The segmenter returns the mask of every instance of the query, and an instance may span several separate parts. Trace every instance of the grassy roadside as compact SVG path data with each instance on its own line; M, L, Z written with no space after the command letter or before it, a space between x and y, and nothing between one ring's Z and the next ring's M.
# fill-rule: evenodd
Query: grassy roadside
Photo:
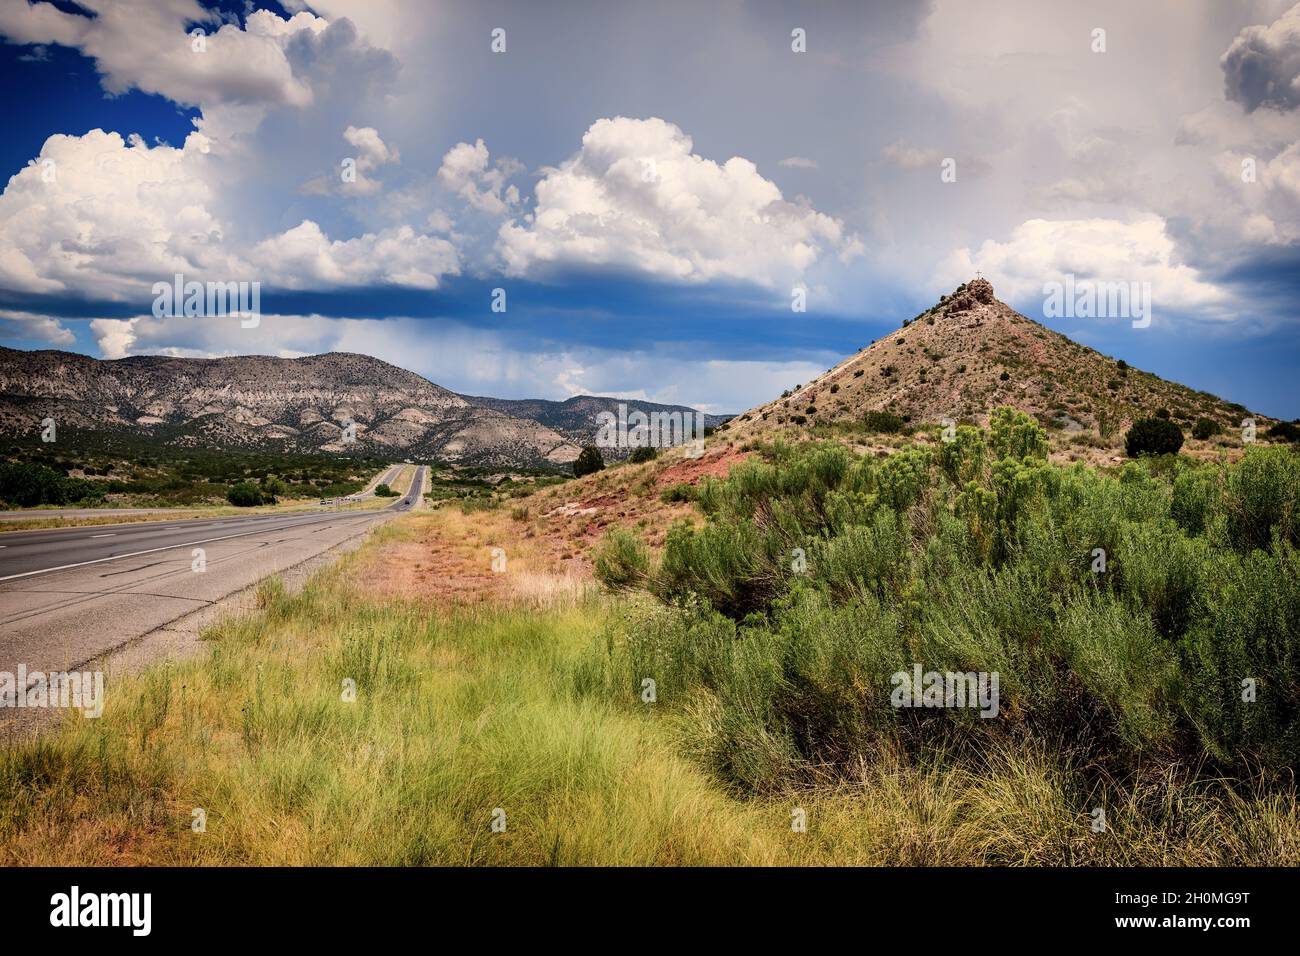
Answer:
M591 645L605 612L591 604L555 608L497 607L433 613L426 604L368 598L365 581L351 577L360 557L321 573L296 597L267 584L260 613L215 628L207 660L161 667L113 686L101 720L70 719L59 731L0 755L0 862L7 864L374 864L719 863L772 858L726 797L672 750L653 723L565 688L566 676ZM410 525L385 528L367 547L380 548L409 533ZM506 810L506 833L492 833L490 817L497 806ZM207 810L206 833L191 832L192 809ZM356 703L341 700L343 679L356 680Z
M1057 755L1012 746L989 751L978 762L906 761L884 749L848 780L754 797L725 787L693 753L694 728L723 716L706 694L673 712L642 703L616 663L630 604L532 585L473 606L444 607L416 595L404 599L374 582L386 554L405 554L428 527L458 536L482 531L489 516L449 512L399 518L292 597L271 581L260 590L261 611L210 631L211 656L113 683L101 720L71 719L56 733L0 751L0 864L417 864L600 865L1107 863L1292 863L1300 862L1300 818L1293 798L1170 780L1128 781L1103 794L1087 787ZM1088 809L1100 798L1108 809L1109 832L1092 834ZM525 549L516 549L509 574L537 574ZM206 832L191 831L193 809L206 810ZM807 813L807 833L791 831L794 809ZM507 814L504 834L490 829L496 807ZM344 679L356 681L356 702L342 700ZM477 538L466 553L483 558Z

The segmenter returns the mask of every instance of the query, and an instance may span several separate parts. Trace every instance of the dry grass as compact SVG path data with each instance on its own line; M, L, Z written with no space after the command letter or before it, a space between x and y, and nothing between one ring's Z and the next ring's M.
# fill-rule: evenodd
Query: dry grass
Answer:
M262 614L216 628L211 659L152 671L114 686L103 719L70 721L54 734L0 752L0 862L7 864L529 864L689 864L776 861L775 848L753 821L672 748L665 734L647 719L572 692L568 672L599 630L603 609L591 604L555 610L460 607L433 615L420 603L375 598L360 573L366 562L359 558L321 576L292 599L272 585L262 589ZM494 834L490 824L496 807L506 810L507 831ZM343 678L356 680L356 703L340 699ZM381 532L373 546L381 550L408 531ZM206 811L206 832L191 831L193 809Z
M998 749L974 764L936 755L929 763L906 762L887 746L864 758L852 779L757 799L728 790L693 759L679 719L592 686L590 670L605 645L608 621L623 605L592 598L575 577L555 570L543 541L505 538L509 516L450 511L401 517L378 531L362 550L314 578L300 595L288 596L272 580L259 590L259 613L213 628L211 657L158 668L113 684L101 720L72 719L48 736L0 749L0 865L294 865L327 864L677 865L1300 864L1300 817L1294 797L1169 779L1096 786L1059 754L1023 749ZM377 582L392 559L436 546L469 563L486 566L493 540L513 550L510 572L495 577L489 601L463 602L435 590L398 593ZM1090 807L1106 807L1109 831L1092 833ZM206 832L191 830L194 808L206 810ZM356 680L356 702L342 700L343 679ZM806 811L807 832L791 829L795 809ZM506 812L505 833L490 828L496 807Z
M536 534L501 510L476 510L466 514L456 507L446 507L402 518L382 549L369 549L361 555L357 576L370 582L368 588L378 598L413 601L440 606L474 605L486 602L542 608L570 607L583 600L591 589L590 577L582 563L573 561L567 545Z

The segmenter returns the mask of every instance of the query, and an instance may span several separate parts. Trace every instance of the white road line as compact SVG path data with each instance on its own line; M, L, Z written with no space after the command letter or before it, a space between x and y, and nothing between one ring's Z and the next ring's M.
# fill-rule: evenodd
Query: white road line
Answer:
M115 533L106 533L104 534L100 534L89 536L92 538L102 538L115 536Z

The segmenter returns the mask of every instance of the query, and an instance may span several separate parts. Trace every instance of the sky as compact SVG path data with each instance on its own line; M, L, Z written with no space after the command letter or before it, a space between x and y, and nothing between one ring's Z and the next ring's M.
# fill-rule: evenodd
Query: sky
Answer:
M23 349L60 348L104 358L364 351L464 394L560 399L589 393L689 404L715 413L741 412L811 378L981 273L1014 308L1104 353L1275 417L1300 416L1300 5L1286 0L1098 0L962 0L639 2L344 0L200 3L196 0L0 0L0 119L0 345ZM259 282L261 318L254 328L232 316L155 314L155 283ZM1149 289L1152 321L1047 315L1046 283L1136 283Z

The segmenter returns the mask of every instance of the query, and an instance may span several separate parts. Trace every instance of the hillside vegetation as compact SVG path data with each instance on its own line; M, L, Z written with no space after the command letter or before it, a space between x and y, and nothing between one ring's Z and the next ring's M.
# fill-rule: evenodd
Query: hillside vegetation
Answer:
M851 780L886 751L899 759L970 767L1007 747L1050 754L1084 792L1123 780L1126 793L1153 779L1261 779L1289 794L1300 751L1300 455L1286 447L1250 449L1239 462L1206 464L1171 456L1128 463L1115 474L1047 463L1044 431L1029 417L1005 407L994 412L990 431L962 426L950 444L908 447L886 458L862 457L834 444L774 445L698 489L697 505L706 523L675 525L657 557L628 529L610 531L597 559L597 572L611 589L647 592L599 656L592 678L616 699L635 701L646 677L655 680L660 708L687 729L690 745L722 779L742 792L759 793ZM891 706L891 675L919 665L929 672L999 672L1001 707L995 720L963 708L902 709Z
M1088 444L1117 456L1122 448L1122 434L1135 421L1162 410L1189 433L1202 418L1215 435L1240 433L1243 419L1252 415L1245 407L1139 370L1076 342L1020 314L994 297L992 285L985 279L965 283L930 308L810 382L798 384L777 399L742 414L725 427L729 435L770 437L785 432L819 431L824 436L885 432L944 421L987 424L989 411L1004 404L1029 414L1047 429L1054 448L1087 436ZM894 416L893 428L872 414ZM1255 414L1261 431L1269 419ZM1226 436L1209 444L1235 444Z
M233 486L251 485L270 498L310 499L339 497L361 491L369 476L386 466L383 460L366 457L347 459L326 455L215 452L209 450L150 447L138 441L127 448L110 450L57 444L10 446L11 461L0 460L0 508L69 505L191 506L225 502Z
M15 441L34 440L48 418L57 424L58 442L70 448L143 441L154 446L276 454L336 454L347 457L430 458L461 465L564 468L579 451L556 432L536 422L478 406L416 374L364 354L336 353L289 358L252 355L204 359L149 355L107 361L58 350L20 351L0 347L0 435Z

